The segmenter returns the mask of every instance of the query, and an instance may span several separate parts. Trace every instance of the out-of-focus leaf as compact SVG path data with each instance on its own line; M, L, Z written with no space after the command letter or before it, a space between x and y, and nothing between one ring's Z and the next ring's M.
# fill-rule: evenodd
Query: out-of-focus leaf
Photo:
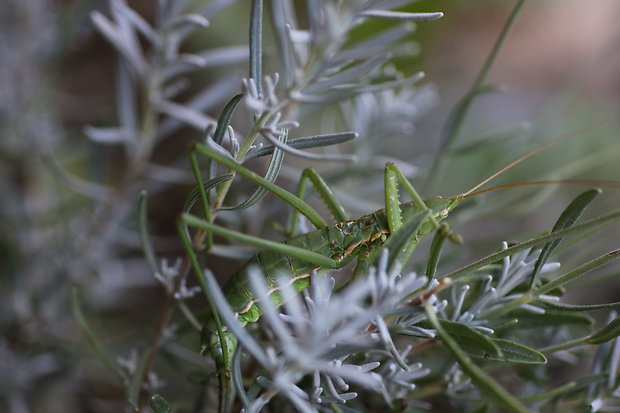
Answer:
M101 13L97 11L91 12L91 19L98 29L119 52L120 54L124 56L137 72L139 74L144 73L146 69L146 62L140 51L133 42L128 42L121 32L121 30L116 26L106 17Z
M554 398L559 397L572 391L577 385L576 381L571 381L561 386L549 391L528 396L519 398L522 402L529 403L534 403Z
M218 105L238 87L238 76L228 76L220 80L216 83L205 89L182 105L196 112L204 113L212 109ZM158 139L168 136L176 131L186 123L173 117L168 117L161 121L158 130ZM212 125L215 125L215 121L213 121Z
M158 103L157 108L159 112L164 113L193 127L201 131L205 130L208 125L215 124L215 120L200 112L183 105L167 100L163 100Z
M137 215L138 219L138 226L141 242L144 252L145 257L149 266L154 274L159 274L160 272L150 238L148 228L147 205L147 191L142 191L139 196L138 203L138 211Z
M343 51L336 57L336 62L345 62L363 59L376 55L386 50L389 45L395 43L404 38L413 31L413 24L402 24L388 30L385 30L378 34L362 41Z
M139 400L146 368L147 361L154 350L151 348L146 349L137 364L136 368L131 377L127 390L127 399L130 405L134 407L137 411L139 407Z
M450 150L450 153L454 155L463 155L471 153L475 153L492 145L499 145L514 139L532 128L530 122L523 122L518 124L507 127L476 139L475 140L461 146L456 147Z
M127 144L128 142L132 142L132 137L135 136L133 131L122 128L101 128L97 127L87 126L83 130L86 136L94 142L105 144Z
M359 14L360 17L393 20L420 21L430 21L439 19L445 15L441 12L425 13L418 13L400 12L385 10L366 10Z
M158 394L154 394L156 395L151 396L149 400L149 405L154 412L155 413L174 413L174 411L168 402L161 396Z
M301 94L308 95L314 95L332 88L337 85L339 85L353 80L357 80L362 77L367 75L374 70L381 66L389 60L390 56L389 54L382 53L364 62L342 71L330 77L313 83L313 84L302 90Z
M89 342L95 350L97 354L106 366L121 379L125 378L123 373L119 369L109 358L106 352L103 348L98 339L91 328L82 311L79 298L79 292L77 288L73 288L71 292L71 308L75 319L77 323Z
M544 314L540 314L525 310L519 309L506 314L509 319L518 318L518 329L531 328L538 328L563 325L580 325L589 326L593 324L593 319L587 315L574 312L555 310L546 310Z
M554 226L552 232L571 227L579 218L587 206L601 193L601 189L590 189L577 196L566 208L561 214ZM541 270L554 250L555 250L562 240L561 238L545 244L537 260L533 271L531 277L530 289L537 287L539 282L539 275Z
M616 318L600 329L586 338L584 341L588 344L601 344L609 341L614 339L620 335L620 317L616 317Z

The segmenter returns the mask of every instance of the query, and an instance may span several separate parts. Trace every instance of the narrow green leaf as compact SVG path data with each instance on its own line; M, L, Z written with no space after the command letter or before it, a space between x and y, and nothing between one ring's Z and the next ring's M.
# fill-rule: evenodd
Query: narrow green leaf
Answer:
M546 310L544 314L533 313L533 312L521 309L512 311L506 315L509 319L518 319L518 328L520 329L548 327L562 325L578 325L589 326L593 324L593 319L587 315L577 313L572 311L550 310L551 309Z
M383 249L387 249L389 256L388 268L391 270L396 262L405 263L401 260L406 260L409 252L406 250L411 240L414 237L422 223L429 217L429 214L424 212L420 212L412 216L410 220L401 226L395 233L391 234L383 246ZM373 261L377 260L379 258L382 249L376 249Z
M147 361L150 357L151 353L154 351L153 348L148 348L142 355L130 380L129 385L127 389L127 398L130 405L137 411L139 410L139 405L140 393L142 389Z
M590 344L601 344L609 341L614 339L620 335L620 315L602 328L589 336L585 339L585 343Z
M71 292L71 307L73 315L80 328L86 337L89 343L94 349L99 357L109 370L122 379L126 377L121 371L110 359L91 328L82 311L79 298L79 291L77 287L74 287Z
M201 195L199 186L195 186L187 196L183 207L183 211L189 212L195 203L195 202L199 200ZM233 178L233 174L224 174L211 179L207 181L203 184L203 188L206 193L211 189Z
M583 305L572 305L559 303L552 301L541 300L546 306L566 311L572 311L579 312L588 311L605 310L609 310L620 309L620 302L616 302L603 304Z
M149 234L148 229L147 206L147 191L142 191L139 196L138 201L138 226L141 242L146 260L151 270L155 274L159 274L160 271L152 245Z
M489 255L473 263L456 270L440 278L449 277L455 279L498 261L505 257L513 255L517 252L547 243L547 242L582 232L587 232L611 223L620 219L620 210L616 210L606 215L585 221L580 224L552 233L545 233L523 242Z
M450 336L461 348L467 355L484 358L495 357L494 359L502 357L502 352L499 346L491 338L467 325L462 323L446 320L440 320L441 325Z
M155 394L149 400L149 405L154 412L155 413L174 413L174 411L170 405L161 395Z
M532 364L545 364L547 361L546 357L541 353L524 345L507 340L501 339L493 339L492 341L501 351L501 356L496 356L490 355L484 359L499 361Z
M561 386L549 391L529 396L519 398L522 402L529 403L534 403L543 401L558 397L568 393L575 389L577 385L576 381L571 381Z
M601 193L601 189L592 189L582 193L571 202L562 213L553 227L552 232L571 227L579 218L587 206ZM560 238L545 244L537 260L531 277L530 290L538 286L540 272L543 266L562 240L562 238Z
M227 129L231 122L232 117L238 105L241 101L244 95L242 94L238 94L233 96L223 109L218 119L217 126L213 134L213 139L219 146L222 142Z
M276 148L270 161L269 165L265 174L264 179L269 182L274 183L278 176L281 168L284 156L284 152L282 149ZM266 195L267 191L264 187L259 186L246 200L237 205L230 207L222 207L221 210L243 210L252 206L262 199ZM286 144L288 137L288 130L284 129L278 138L281 143Z
M324 219L308 204L291 193L270 182L266 181L263 177L237 163L236 161L222 154L206 145L197 144L195 149L199 152L213 159L220 164L224 165L257 184L263 187L289 204L302 214L308 218L310 222L318 228L322 228L327 225Z
M532 295L537 296L544 294L566 283L611 261L620 258L620 249L618 249L607 253L590 261L555 279L532 291Z
M225 105L218 119L217 125L212 137L213 141L219 145L221 145L228 127L230 123L235 110L243 98L243 94L237 94ZM208 180L216 176L216 165L210 157L206 164L206 169L208 172Z
M429 282L435 279L436 271L438 264L441 252L444 242L449 234L446 230L447 228L447 224L443 223L440 224L440 228L436 231L431 244L429 253L429 257L426 270L426 275L429 280Z
M530 122L523 122L490 133L486 135L476 138L468 143L454 148L450 150L452 156L465 155L471 153L476 153L483 149L488 149L490 145L500 145L505 143L505 141L509 141L514 139L523 134L531 128Z
M475 409L472 413L487 413L489 410L490 405L486 402L482 402L484 403L482 404Z
M453 355L461 367L464 373L468 376L481 392L485 394L496 403L503 407L508 411L515 413L532 413L520 401L513 396L503 387L476 365L460 348L456 342L443 328L436 317L435 310L430 303L424 301L424 306L429 320L432 325L437 331L440 338Z

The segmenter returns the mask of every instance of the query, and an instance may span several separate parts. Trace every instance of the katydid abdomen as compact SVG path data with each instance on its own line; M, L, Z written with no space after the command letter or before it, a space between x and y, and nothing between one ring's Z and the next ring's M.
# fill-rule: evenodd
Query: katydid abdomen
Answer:
M381 209L357 219L345 221L294 237L282 243L314 252L333 259L335 265L327 267L308 262L296 257L269 250L259 252L239 269L227 282L223 288L224 295L241 326L256 321L263 315L260 304L251 291L247 273L253 269L261 271L269 288L269 296L275 306L280 306L283 302L278 290L281 286L277 279L288 280L288 284L298 293L309 287L311 274L313 270L341 268L360 255L362 251L375 251L386 241L390 234L386 210ZM221 341L211 318L204 324L203 339L204 350L209 350L219 368L227 368L223 361ZM417 243L419 238L433 229L437 222L432 218L421 224L410 242ZM400 204L401 214L404 222L421 211L413 202ZM225 328L222 338L228 342L228 351L232 353L236 345L236 341L230 332ZM433 209L432 217L438 220L444 217L443 208ZM441 206L446 205L446 199L442 199ZM428 204L436 204L433 198Z
M322 269L321 267L298 258L271 251L260 251L240 268L228 281L222 290L232 309L237 315L240 322L244 324L257 321L262 314L260 307L254 299L248 284L247 272L253 268L260 270L272 292L272 298L277 306L281 304L281 299L277 291L278 287L277 282L278 278L290 280L290 284L298 293L309 287L311 271ZM382 237L389 232L384 210L379 210L355 220L345 221L294 237L282 243L309 250L334 259L338 263L334 268L341 268L355 258L361 249L369 247L374 243L380 243Z

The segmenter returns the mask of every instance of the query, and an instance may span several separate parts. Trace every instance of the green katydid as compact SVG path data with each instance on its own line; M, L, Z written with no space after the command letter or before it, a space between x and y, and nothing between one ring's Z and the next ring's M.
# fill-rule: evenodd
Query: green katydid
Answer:
M195 154L201 154L239 174L271 192L291 205L318 228L314 231L291 238L281 243L270 241L233 231L210 222L211 216L206 213L207 221L186 213L181 216L180 231L196 272L203 277L185 228L189 226L257 247L261 250L229 279L223 289L224 295L241 325L256 321L262 316L261 307L250 291L246 276L249 268L256 266L261 270L271 288L271 297L276 305L282 304L275 279L288 276L290 284L299 293L309 286L311 272L316 270L341 268L358 257L354 275L363 274L374 261L379 250L397 233L401 242L390 248L390 262L399 264L406 262L414 250L420 238L432 231L441 229L441 234L458 243L460 237L449 230L445 224L440 224L462 200L488 190L475 191L503 172L574 133L556 139L526 154L464 193L451 197L432 197L424 201L396 165L388 162L385 169L385 208L353 220L349 219L341 204L333 195L325 183L315 171L308 169L303 172L296 196L244 167L232 158L208 145L196 144L191 157L205 211L208 207L204 186ZM236 344L234 337L220 323L213 307L211 318L205 325L203 343L210 350L220 372L220 386L229 385L232 357ZM311 181L338 223L329 226L319 214L302 199L305 191L306 181ZM399 203L397 183L404 187L413 201ZM540 184L545 182L531 182L517 185Z

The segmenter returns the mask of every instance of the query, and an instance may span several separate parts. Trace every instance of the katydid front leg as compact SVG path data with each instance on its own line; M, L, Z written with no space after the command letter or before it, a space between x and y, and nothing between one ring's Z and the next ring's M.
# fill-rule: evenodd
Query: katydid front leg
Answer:
M306 194L307 182L310 182L320 196L332 215L336 222L341 222L349 220L349 217L341 203L336 197L320 175L312 168L307 168L302 172L297 189L297 197L303 200ZM288 234L292 236L296 235L299 217L297 211L293 211L289 226Z

